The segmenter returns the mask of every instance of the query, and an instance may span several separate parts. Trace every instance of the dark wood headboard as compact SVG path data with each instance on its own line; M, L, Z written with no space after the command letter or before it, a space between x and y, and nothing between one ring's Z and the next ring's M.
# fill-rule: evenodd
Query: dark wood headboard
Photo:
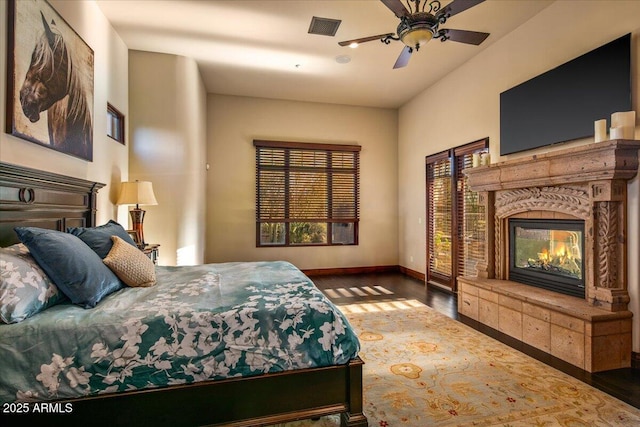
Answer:
M85 227L95 226L97 191L106 185L104 184L0 162L0 246L4 247L19 242L13 229L17 226L32 226L63 231L68 227L80 226Z

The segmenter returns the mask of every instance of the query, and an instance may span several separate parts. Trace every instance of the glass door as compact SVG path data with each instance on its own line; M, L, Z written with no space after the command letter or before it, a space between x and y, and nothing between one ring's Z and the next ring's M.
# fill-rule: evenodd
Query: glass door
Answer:
M488 138L427 157L426 162L427 212L427 270L426 279L428 283L440 285L453 291L457 290L456 277L463 275L476 275L476 263L484 259L486 217L483 205L479 203L478 195L469 189L463 170L473 165L473 155L488 150Z
M442 154L430 157L427 162L427 243L428 247L427 254L427 279L452 288L453 260L452 246L453 240L453 220L452 211L453 207L452 188L452 162L447 152Z

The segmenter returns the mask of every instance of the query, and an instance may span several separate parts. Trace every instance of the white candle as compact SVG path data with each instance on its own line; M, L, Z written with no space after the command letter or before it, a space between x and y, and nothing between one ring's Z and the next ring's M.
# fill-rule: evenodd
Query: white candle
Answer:
M480 166L480 154L478 153L473 153L472 161L472 165L473 167L477 167Z
M619 139L623 139L623 128L621 127L612 127L610 130L610 137L612 140Z
M594 122L595 132L595 142L600 142L606 140L607 133L606 132L606 119L602 119Z
M617 112L612 114L611 119L611 124L612 128L617 127L621 128L622 135L618 138L611 138L614 139L634 139L635 133L636 111L628 111L626 112Z
M488 152L484 152L481 156L481 165L489 165L490 163L490 155Z

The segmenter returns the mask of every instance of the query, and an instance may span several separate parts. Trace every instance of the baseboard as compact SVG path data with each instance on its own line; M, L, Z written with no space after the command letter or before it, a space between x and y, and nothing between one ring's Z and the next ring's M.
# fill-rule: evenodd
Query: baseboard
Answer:
M318 269L303 269L302 272L308 276L340 275L349 274L369 274L382 273L399 272L399 265L391 265L389 266L379 266L357 267L332 268Z
M634 369L639 369L640 371L640 353L636 352L632 352L631 359L631 367Z
M416 279L424 282L425 280L425 274L408 268L403 266L399 266L399 269L401 273Z
M425 282L425 274L399 265L390 265L386 266L378 266L356 267L331 268L317 269L301 269L308 276L342 275L347 274L365 274L390 273L399 272L413 278Z

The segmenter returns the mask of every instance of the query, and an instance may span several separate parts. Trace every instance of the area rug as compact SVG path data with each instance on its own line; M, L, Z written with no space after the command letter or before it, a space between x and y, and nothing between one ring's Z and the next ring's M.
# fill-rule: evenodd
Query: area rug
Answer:
M416 301L410 301L346 305L340 307L358 333L362 346L360 356L365 362L363 374L365 413L371 427L416 426L640 426L640 414L639 410L497 341ZM333 427L339 425L339 417L333 416L314 421L309 420L283 424L287 427Z

